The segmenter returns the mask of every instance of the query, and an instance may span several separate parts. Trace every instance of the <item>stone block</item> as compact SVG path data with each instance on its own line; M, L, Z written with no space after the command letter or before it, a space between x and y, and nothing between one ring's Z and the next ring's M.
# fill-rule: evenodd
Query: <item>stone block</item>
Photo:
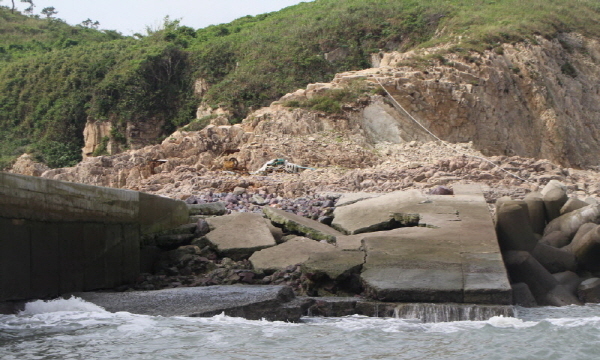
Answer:
M352 274L360 273L360 271L364 262L365 254L361 251L326 251L328 252L323 252L311 254L309 258L302 265L302 271L308 273L314 274L318 276L322 274L335 281L340 281L348 277Z
M512 284L513 296L513 301L514 305L526 307L534 307L538 306L536 301L527 284L521 282L519 283Z
M504 251L531 251L538 242L533 232L529 219L528 211L523 205L506 203L497 210L497 221L496 226L500 248Z
M138 222L140 225L140 230L142 234L146 234L155 233L167 229L171 229L189 222L190 211L185 202L164 197L142 193L139 193L139 215Z
M544 231L544 236L552 232L560 230L567 236L572 239L581 226L586 223L600 223L600 205L591 205L569 212L549 222Z
M570 197L560 210L560 215L562 215L569 212L591 205L586 202L582 200L576 198Z
M557 248L561 248L567 246L571 240L569 236L565 234L561 231L555 231L545 235L539 240L538 244L543 244Z
M366 295L370 298L382 301L407 302L463 302L463 280L462 271L459 265L448 266L444 269L427 269L391 267L377 268L369 268L361 274Z
M235 213L230 215L208 218L207 221L212 230L205 236L215 249L219 253L223 256L229 257L235 260L239 260L248 258L256 251L277 245L268 227L260 214L248 213Z
M530 222L534 233L542 235L547 222L544 202L541 194L537 192L533 192L528 194L524 197L524 201L527 205Z
M578 241L573 243L570 247L571 252L572 252L580 265L587 270L594 271L600 270L600 225L596 225L592 230L586 232Z
M522 251L508 251L503 254L508 272L513 282L522 282L528 285L528 286L539 305L556 306L561 306L571 304L579 304L579 300L575 296L571 294L534 258L528 252Z
M551 189L547 192L543 196L544 205L546 210L546 215L549 222L561 215L560 211L567 201L568 197L565 190L561 188L556 187Z
M567 271L575 271L577 268L577 264L574 255L567 251L543 244L537 244L530 254L552 274Z
M262 271L273 272L278 270L282 270L291 265L301 264L307 261L311 255L324 252L339 252L333 245L302 237L298 237L275 246L255 252L249 259L253 266L258 271Z
M583 279L582 279L575 273L571 271L562 272L553 274L553 276L558 282L561 285L571 294L576 294L577 290Z
M413 207L426 199L418 190L409 191L395 192L374 198L363 200L353 204L337 207L334 211L334 219L332 223L332 227L339 231L348 235L393 229L402 226L392 217L392 213L419 214L415 211L403 211L403 208Z

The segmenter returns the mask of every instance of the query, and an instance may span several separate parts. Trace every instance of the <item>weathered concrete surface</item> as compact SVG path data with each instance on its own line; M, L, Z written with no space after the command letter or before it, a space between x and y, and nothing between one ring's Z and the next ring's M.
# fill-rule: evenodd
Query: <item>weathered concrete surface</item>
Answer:
M366 255L366 260L361 277L367 292L374 299L387 301L449 302L491 304L512 304L511 290L491 219L485 200L476 187L454 185L455 195L422 195L413 193L406 196L389 196L390 203L382 202L385 196L363 202L378 201L377 217L365 215L371 222L364 221L359 224L343 223L350 232L365 229L392 211L417 214L433 228L417 227L399 229L375 236L365 236L362 240ZM367 209L360 202L343 208Z
M275 240L269 228L263 219L259 214L249 213L234 213L234 214L206 219L209 225L212 230L206 235L207 240L214 246L218 252L224 256L237 260L247 258L256 251L276 245Z
M134 281L140 271L140 236L145 233L178 226L188 221L188 210L183 202L133 191L98 187L0 172L0 301L52 297L67 292L111 288Z
M311 255L324 252L331 252L342 253L333 246L334 245L319 242L314 240L302 237L297 237L279 245L255 252L249 259L255 269L261 271L275 271L284 269L291 265L301 264L308 260Z
M266 206L263 209L264 214L274 223L278 224L284 227L289 231L298 233L315 240L325 240L330 243L335 243L338 236L344 235L326 225L310 219L275 208Z
M74 293L73 295L100 306L111 312L125 311L137 314L157 316L185 316L208 317L223 313L229 316L242 317L253 320L265 319L271 321L282 321L297 322L302 314L301 303L293 301L295 297L292 288L284 286L258 286L230 285L226 286L194 287L146 291L122 292L118 293L100 292Z
M303 273L310 273L316 275L316 276L325 275L330 279L338 281L353 274L358 274L360 271L364 262L365 253L361 251L338 251L334 252L329 252L317 253L310 255L310 258L302 264L302 269Z
M307 315L316 316L346 316L356 314L374 317L395 317L409 319L417 319L423 322L477 321L484 321L496 316L513 317L517 315L514 307L505 305L481 305L448 303L444 304L426 303L396 303L380 302L354 297L323 297L319 298L299 298L307 302L312 301L307 310Z
M408 208L426 200L426 196L416 190L410 191L400 191L360 201L356 203L336 208L334 211L334 219L332 223L332 227L348 235L392 229L398 227L393 217L393 213L398 213L415 214L415 209Z
M384 195L383 193L377 193L357 192L351 193L343 193L339 198L336 203L337 207L353 204L359 201L371 198L375 198Z
M15 219L25 219L37 221L66 221L73 222L80 221L108 223L134 223L139 224L142 233L149 233L184 224L189 219L189 212L184 202L163 197L127 190L100 187L0 172L0 217Z

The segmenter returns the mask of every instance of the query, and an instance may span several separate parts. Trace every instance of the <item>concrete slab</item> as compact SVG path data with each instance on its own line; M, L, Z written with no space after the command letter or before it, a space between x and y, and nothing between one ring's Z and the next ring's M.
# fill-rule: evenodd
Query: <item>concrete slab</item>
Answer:
M237 260L247 258L255 252L276 245L275 240L268 227L263 220L262 215L251 213L236 213L229 215L210 218L206 220L212 230L206 236L207 240L215 247L218 252L224 256Z
M323 274L333 280L339 280L350 275L351 274L360 272L364 262L365 255L363 251L336 251L334 252L328 252L312 254L310 257L302 266L303 273Z
M365 200L349 205L338 207L334 210L334 219L332 223L332 227L341 232L348 235L392 229L399 226L394 225L392 213L405 213L404 208L408 205L414 205L426 200L426 197L417 190L412 191L396 192Z
M347 206L348 208L369 202L379 206L379 219L383 218L385 211L395 211L418 214L420 226L424 221L428 227L412 227L362 234L362 247L367 254L361 277L367 293L372 298L385 301L418 301L493 304L512 304L512 293L496 237L493 223L483 196L474 187L458 187L457 195L420 195L412 194L405 196L395 194L389 198L392 204L401 205L396 207L381 202L385 196ZM357 235L350 235L344 245L356 244ZM358 208L367 211L363 206Z
M111 312L125 311L137 314L157 316L185 316L208 317L223 313L229 316L238 316L253 320L265 319L271 321L298 321L302 314L300 306L286 306L293 301L295 297L291 288L284 286L257 286L228 285L224 286L196 287L168 289L153 291L140 291L115 293L101 292L75 293L73 295L100 306Z
M366 199L375 198L384 195L383 193L377 193L357 192L352 193L343 193L339 198L336 203L336 207L349 205Z
M302 237L297 237L286 242L270 248L255 252L249 259L255 269L261 271L269 271L273 272L278 270L282 270L291 265L301 264L307 261L311 255L324 252L340 252L333 245Z
M335 243L338 236L342 236L343 234L328 226L319 222L291 213L276 208L265 206L263 209L264 214L273 222L283 227L290 232L298 233L309 238L316 240L325 240L330 243Z

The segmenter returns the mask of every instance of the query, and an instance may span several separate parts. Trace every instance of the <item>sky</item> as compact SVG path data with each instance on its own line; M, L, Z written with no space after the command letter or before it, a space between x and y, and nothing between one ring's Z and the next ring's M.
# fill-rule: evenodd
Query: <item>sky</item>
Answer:
M300 0L34 0L35 7L34 14L39 14L43 8L53 6L58 12L57 17L74 26L89 18L100 23L99 29L117 30L127 36L136 33L146 34L146 28L157 29L162 25L164 17L168 15L171 20L181 19L181 24L197 29L216 24L226 23L238 18L248 15L256 15L279 10L286 7L300 3ZM25 9L26 5L18 0L14 0L19 10ZM1 0L0 5L11 6L11 0ZM308 3L313 0L303 0Z

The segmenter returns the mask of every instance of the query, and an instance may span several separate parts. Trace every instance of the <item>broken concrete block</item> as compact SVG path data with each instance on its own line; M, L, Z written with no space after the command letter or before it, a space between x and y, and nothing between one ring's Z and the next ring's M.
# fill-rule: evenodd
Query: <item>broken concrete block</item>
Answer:
M206 240L214 247L217 252L224 256L231 258L235 260L239 260L247 258L256 251L276 245L275 239L261 215L252 213L234 213L234 214L206 219L212 231L205 235Z
M295 265L302 264L308 260L310 256L317 253L339 251L333 245L302 237L296 237L296 238L270 248L255 252L249 259L255 270L260 271L273 272L278 270L282 270L291 265Z
M344 235L343 234L328 226L319 222L291 213L275 208L266 206L263 209L264 214L274 223L278 224L285 228L288 232L298 233L315 240L325 240L330 243L335 243L337 235L338 236Z

